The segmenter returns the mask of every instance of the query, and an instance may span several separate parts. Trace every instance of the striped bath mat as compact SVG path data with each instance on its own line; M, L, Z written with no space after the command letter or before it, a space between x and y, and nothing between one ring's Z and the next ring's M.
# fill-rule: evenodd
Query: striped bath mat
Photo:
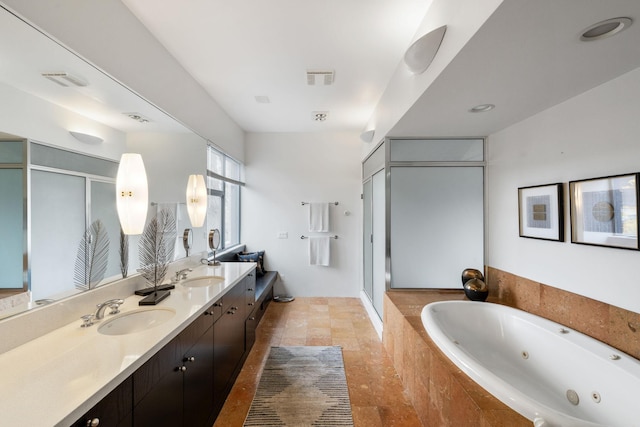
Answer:
M290 426L353 426L353 422L341 348L337 346L291 346L289 347L272 347L258 385L256 393L244 424L245 427Z

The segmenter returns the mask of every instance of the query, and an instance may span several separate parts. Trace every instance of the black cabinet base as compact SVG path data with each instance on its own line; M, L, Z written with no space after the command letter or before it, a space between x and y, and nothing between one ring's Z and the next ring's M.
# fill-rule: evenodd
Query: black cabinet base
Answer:
M155 305L165 299L170 295L170 291L166 290L164 291L158 291L149 295L141 300L139 301L139 305L143 306L144 305Z
M155 289L152 287L141 289L134 292L136 295L145 296L150 294L156 291L168 290L176 288L175 287L175 285L171 284L164 284L166 285L161 285L156 287Z

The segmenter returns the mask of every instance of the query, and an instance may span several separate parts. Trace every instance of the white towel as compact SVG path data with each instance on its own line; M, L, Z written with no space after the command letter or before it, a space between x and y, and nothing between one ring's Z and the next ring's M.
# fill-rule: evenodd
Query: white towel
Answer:
M317 236L315 237L309 237L309 261L310 265L314 265L329 266L330 260L330 236Z
M309 232L329 232L329 203L310 203L309 214Z

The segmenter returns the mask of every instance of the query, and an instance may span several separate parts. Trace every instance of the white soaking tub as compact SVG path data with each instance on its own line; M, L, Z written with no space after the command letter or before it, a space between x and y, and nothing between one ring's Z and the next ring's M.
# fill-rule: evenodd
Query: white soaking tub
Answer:
M492 303L464 301L446 301L427 304L421 314L423 324L430 337L452 362L482 387L504 403L531 421L536 426L581 426L640 427L640 361L601 342L562 325L517 309Z

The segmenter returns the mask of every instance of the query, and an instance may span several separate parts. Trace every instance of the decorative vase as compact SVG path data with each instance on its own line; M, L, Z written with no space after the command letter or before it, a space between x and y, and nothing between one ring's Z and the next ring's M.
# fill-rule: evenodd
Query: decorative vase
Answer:
M488 288L484 281L478 278L472 278L464 283L463 287L465 294L470 300L475 301L485 301L488 296Z
M470 268L463 270L462 275L462 284L464 287L464 284L468 281L472 279L477 279L484 280L483 274L479 270Z

